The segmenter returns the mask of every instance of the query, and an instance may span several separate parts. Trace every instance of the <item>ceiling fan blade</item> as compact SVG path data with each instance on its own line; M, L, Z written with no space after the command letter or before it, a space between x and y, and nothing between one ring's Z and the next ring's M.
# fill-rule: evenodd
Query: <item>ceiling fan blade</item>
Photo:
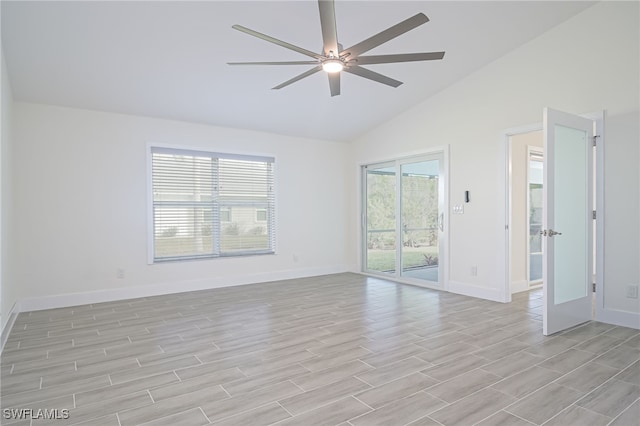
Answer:
M337 36L337 30L335 13L334 0L318 0L318 2L320 17L323 42L324 55L329 57L329 52L333 52L337 58L339 54Z
M430 52L428 53L393 54L383 55L359 56L352 61L358 65L377 64L418 61L439 60L443 59L445 52Z
M348 53L350 58L353 58L380 45L389 41L429 21L428 17L422 13L419 13L379 33L343 51L344 54Z
M322 56L316 53L299 47L272 37L239 25L233 25L232 28L245 33L278 45L297 52L314 58L319 60L322 59Z
M288 80L281 84L272 88L273 89L275 90L283 88L302 79L318 72L323 69L322 68L322 67L323 66L319 65L315 67L289 80Z
M319 61L281 61L279 62L228 62L227 65L317 65Z
M367 69L357 66L350 66L343 69L343 71L353 74L387 85L394 87L397 87L404 83Z
M341 73L338 72L334 73L328 73L329 82L331 95L332 97L335 96L340 95L340 74Z

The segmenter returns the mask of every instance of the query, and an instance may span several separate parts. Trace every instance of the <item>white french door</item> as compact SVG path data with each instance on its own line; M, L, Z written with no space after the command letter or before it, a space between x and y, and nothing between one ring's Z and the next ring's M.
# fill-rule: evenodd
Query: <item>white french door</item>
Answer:
M363 193L363 272L388 276L434 287L442 287L443 275L445 217L444 213L445 193L444 153L438 153L363 166L362 171Z
M593 120L546 108L544 112L544 124L545 150L543 170L544 224L541 234L545 241L545 248L543 256L543 292L544 296L543 335L550 335L592 319L593 226Z

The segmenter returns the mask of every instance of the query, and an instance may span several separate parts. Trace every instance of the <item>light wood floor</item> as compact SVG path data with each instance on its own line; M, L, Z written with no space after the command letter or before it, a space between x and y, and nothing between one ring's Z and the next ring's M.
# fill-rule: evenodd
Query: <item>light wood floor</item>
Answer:
M2 356L2 424L181 425L395 425L610 425L638 426L640 415L640 331L594 322L545 339L541 331L541 291L517 294L512 304L502 304L350 274L319 277L146 298L20 314ZM11 408L22 409L56 409L60 418L68 410L68 420L10 420Z

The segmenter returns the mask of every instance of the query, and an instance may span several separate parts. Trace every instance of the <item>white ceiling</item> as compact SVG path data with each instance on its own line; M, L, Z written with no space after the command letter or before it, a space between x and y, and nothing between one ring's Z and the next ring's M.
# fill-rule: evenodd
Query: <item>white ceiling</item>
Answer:
M396 89L343 72L340 96L331 98L326 75L320 72L279 91L270 88L306 70L311 66L228 66L227 61L255 61L307 60L307 57L232 29L232 24L239 24L310 50L320 52L322 43L317 3L311 0L283 2L269 1L216 1L194 2L179 1L105 2L14 2L2 0L2 42L15 100L172 119L321 139L348 141L420 102L583 10L594 3L577 1L469 1L335 1L339 42L347 48L419 12L425 13L431 21L369 52L375 54L446 51L445 60L399 64L371 65L371 69L405 83Z

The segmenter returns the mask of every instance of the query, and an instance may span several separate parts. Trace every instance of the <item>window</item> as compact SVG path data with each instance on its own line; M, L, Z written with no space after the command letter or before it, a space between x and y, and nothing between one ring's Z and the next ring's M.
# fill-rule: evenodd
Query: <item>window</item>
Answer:
M229 207L222 207L220 210L220 221L223 222L231 222L232 218L231 213L231 208Z
M267 220L267 210L265 209L257 209L256 212L256 222L266 222Z
M274 158L249 156L156 147L151 147L152 215L153 228L152 241L152 262L240 255L267 254L275 252L275 207L274 184ZM264 217L264 223L256 224L255 217Z

